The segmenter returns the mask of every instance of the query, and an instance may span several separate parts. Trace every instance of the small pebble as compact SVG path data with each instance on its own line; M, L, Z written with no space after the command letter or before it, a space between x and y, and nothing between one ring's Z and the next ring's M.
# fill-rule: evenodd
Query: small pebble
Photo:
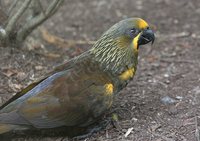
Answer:
M134 122L138 121L138 119L133 117L131 120L135 121Z
M35 69L39 71L39 70L43 70L44 68L45 67L38 65L40 66L35 66Z
M168 96L164 96L166 97L161 98L161 102L166 105L172 104L176 102L176 100Z
M176 96L176 99L181 100L184 98L181 96Z
M164 77L168 78L169 76L169 74L164 74Z
M170 81L168 80L165 81L166 84L170 84Z

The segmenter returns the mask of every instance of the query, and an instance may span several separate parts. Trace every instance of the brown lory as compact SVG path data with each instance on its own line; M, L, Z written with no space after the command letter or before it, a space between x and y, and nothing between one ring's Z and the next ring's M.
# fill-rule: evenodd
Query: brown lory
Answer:
M113 102L113 97L121 90L122 90L133 77L136 71L138 60L138 53L140 45L143 45L154 41L154 34L147 23L147 22L139 18L131 18L120 21L107 30L93 46L91 49L78 56L71 59L64 64L57 67L43 79L30 85L22 91L18 93L1 107L0 112L0 134L14 130L21 130L34 128L41 129L54 128L63 126L72 127L85 127L90 125L93 123L110 108Z

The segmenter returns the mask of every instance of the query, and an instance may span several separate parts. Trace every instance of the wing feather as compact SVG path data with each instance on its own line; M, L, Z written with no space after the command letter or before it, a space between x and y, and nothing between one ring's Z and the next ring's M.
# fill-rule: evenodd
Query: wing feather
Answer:
M102 103L110 98L108 98L103 95L104 93L104 86L109 80L108 76L97 68L92 63L92 71L87 69L90 68L84 63L80 62L74 67L68 67L68 69L54 73L45 79L31 85L24 90L20 93L8 103L4 105L0 112L0 122L4 123L3 114L7 113L7 116L11 116L10 120L7 120L6 123L15 124L24 124L33 126L39 128L52 128L62 126L73 126L82 124L86 125L89 120L90 122L90 117L98 116L107 108L105 103ZM13 113L17 114L16 118L12 117ZM96 112L93 116L91 112ZM62 70L61 68L56 70Z

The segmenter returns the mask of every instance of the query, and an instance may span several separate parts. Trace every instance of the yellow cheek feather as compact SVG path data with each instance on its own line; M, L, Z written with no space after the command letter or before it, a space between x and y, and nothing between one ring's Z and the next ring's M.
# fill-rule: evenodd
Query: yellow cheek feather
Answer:
M137 20L137 24L139 29L144 29L148 27L149 26L147 22L142 19L138 19L140 20Z
M113 90L114 88L113 84L109 83L105 85L105 91L106 95L112 95L113 94Z
M133 48L136 50L138 50L138 41L141 34L140 32L133 40Z
M124 80L128 80L133 77L135 73L134 68L130 68L132 69L129 69L122 73L119 77L120 79L126 81Z
M136 20L136 22L138 29L144 29L148 27L149 26L147 22L142 19L141 20L140 18ZM138 41L141 34L140 32L133 40L133 47L136 52L138 48Z

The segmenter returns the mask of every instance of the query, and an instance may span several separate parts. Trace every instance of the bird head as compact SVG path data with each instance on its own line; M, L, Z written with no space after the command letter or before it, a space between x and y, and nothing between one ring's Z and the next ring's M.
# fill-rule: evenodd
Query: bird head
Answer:
M141 45L144 45L150 42L153 44L155 37L153 32L146 21L140 18L131 18L120 21L111 27L111 28L106 31L94 45L92 49L92 51L95 55L96 60L97 60L103 64L108 69L110 69L118 71L119 69L123 69L124 64L128 66L133 65L137 65L137 60L138 50Z
M146 21L140 18L128 18L130 19L126 19L119 22L110 28L103 36L107 36L108 38L110 35L114 42L118 42L119 45L117 46L124 47L132 47L135 49L139 49L140 44L141 45L144 45L150 42L153 44L155 37L153 32Z

